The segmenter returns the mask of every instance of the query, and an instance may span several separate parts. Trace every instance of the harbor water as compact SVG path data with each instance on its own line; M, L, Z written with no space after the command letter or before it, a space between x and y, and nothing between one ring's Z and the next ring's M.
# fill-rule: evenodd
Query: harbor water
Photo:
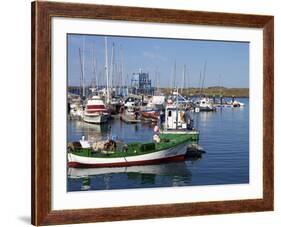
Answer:
M245 184L249 183L249 99L243 98L238 100L246 104L244 107L237 108L225 107L219 108L214 112L207 112L191 113L195 126L200 132L199 144L203 147L206 152L200 159L187 159L186 161L153 165L112 168L91 168L87 169L69 168L67 179L67 191L95 190L118 189L162 187L202 185L235 184ZM149 123L127 124L116 118L107 124L101 125L95 125L76 120L68 120L68 141L77 141L83 136L90 141L106 139L111 137L128 142L137 142L152 141L153 131L154 125Z

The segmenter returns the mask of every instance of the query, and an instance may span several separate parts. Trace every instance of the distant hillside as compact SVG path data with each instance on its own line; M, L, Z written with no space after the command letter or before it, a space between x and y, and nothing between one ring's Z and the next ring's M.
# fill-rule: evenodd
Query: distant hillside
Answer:
M202 92L202 94L203 94L207 96L218 96L222 95L225 97L230 97L234 96L237 97L249 97L249 88L228 88L216 86L211 87L205 88L204 88ZM187 89L183 89L182 95L187 96L187 95L194 96L200 95L200 89L198 88L189 88ZM170 88L162 88L160 89L163 93L168 94L172 91L171 90Z

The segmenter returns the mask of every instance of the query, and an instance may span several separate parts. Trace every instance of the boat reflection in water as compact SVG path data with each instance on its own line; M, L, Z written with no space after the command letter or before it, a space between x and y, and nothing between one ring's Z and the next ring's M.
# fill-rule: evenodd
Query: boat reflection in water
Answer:
M74 121L69 121L68 128L68 137L73 139L74 140L78 137L80 137L85 136L88 141L91 142L101 140L107 137L109 132L110 132L110 125L106 124L91 124L86 122L73 120Z
M155 187L182 186L186 185L191 182L192 175L188 168L187 169L188 163L187 161L178 162L161 164L155 165L135 166L125 167L103 168L68 168L68 172L69 184L73 183L77 186L72 191L87 190L92 190L115 189L120 188L120 184L125 183L126 182L127 188L136 188L136 184L140 188L144 186L147 187ZM125 181L123 179L127 180Z

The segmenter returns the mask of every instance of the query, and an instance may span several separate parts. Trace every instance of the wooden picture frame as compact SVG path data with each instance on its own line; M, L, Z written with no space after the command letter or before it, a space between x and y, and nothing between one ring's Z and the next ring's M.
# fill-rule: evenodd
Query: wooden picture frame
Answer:
M273 156L274 128L273 124L274 114L274 84L273 80L274 58L274 16L269 16L238 14L191 11L181 10L156 9L100 5L36 1L32 3L32 224L37 225L71 224L78 223L157 218L197 215L218 214L245 212L272 211L274 203L274 161ZM51 17L81 18L149 22L181 24L228 26L252 28L259 28L263 29L263 115L263 199L253 199L226 201L184 203L121 207L52 211L51 206L51 164L52 160L51 153L51 74Z

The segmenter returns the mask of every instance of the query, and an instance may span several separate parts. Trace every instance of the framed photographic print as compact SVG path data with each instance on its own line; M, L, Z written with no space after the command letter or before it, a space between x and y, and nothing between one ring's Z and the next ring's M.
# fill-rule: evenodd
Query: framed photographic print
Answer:
M274 192L273 175L273 92L274 18L269 16L129 7L37 1L32 3L32 225L45 225L155 218L244 212L273 211Z

